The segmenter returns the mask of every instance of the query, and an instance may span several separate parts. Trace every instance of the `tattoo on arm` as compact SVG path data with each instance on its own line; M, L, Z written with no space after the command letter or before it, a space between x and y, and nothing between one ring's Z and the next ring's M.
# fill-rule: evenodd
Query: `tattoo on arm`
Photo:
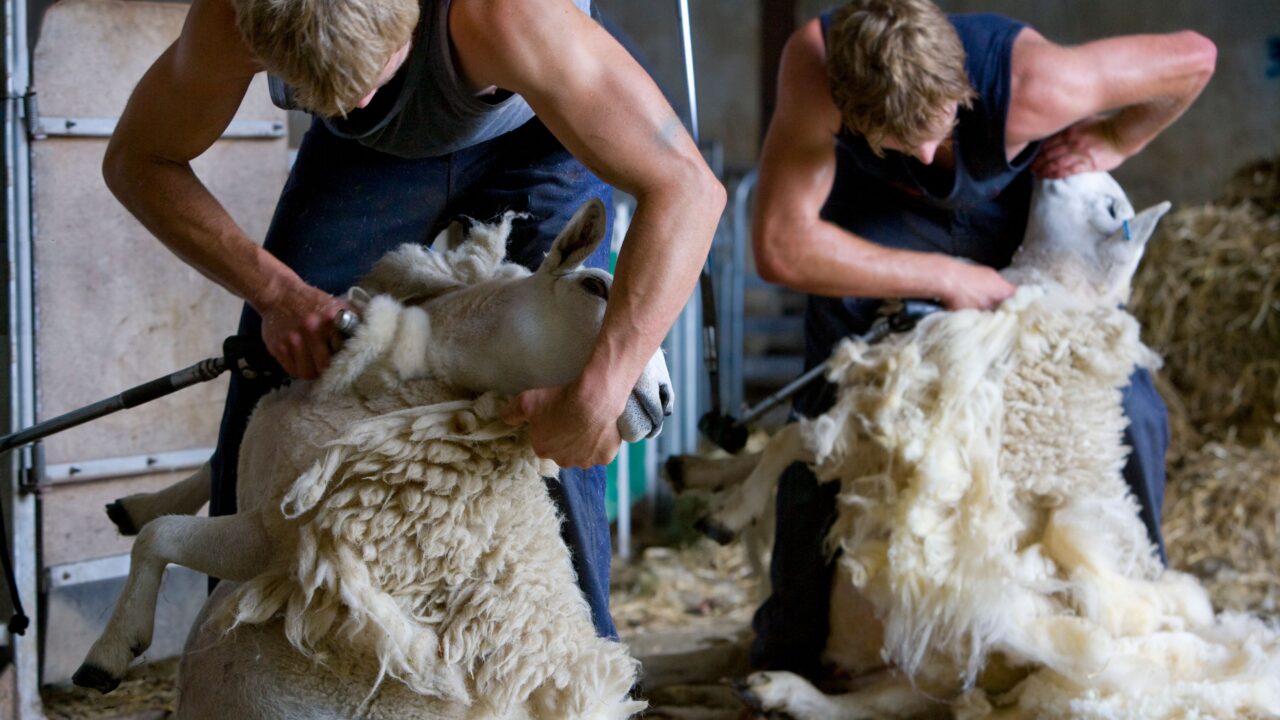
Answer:
M681 120L677 117L673 116L664 123L657 134L657 139L662 146L670 149L676 145L676 140L684 129Z

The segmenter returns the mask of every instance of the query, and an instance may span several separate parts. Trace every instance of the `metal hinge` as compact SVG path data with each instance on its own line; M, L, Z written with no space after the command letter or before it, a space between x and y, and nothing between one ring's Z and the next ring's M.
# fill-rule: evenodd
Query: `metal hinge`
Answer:
M43 443L35 442L30 447L18 479L18 491L22 493L40 492L43 488L45 477L45 456Z
M37 139L45 137L40 131L38 124L39 117L37 96L35 90L30 89L21 96L22 104L23 119L26 125L29 138L33 139Z

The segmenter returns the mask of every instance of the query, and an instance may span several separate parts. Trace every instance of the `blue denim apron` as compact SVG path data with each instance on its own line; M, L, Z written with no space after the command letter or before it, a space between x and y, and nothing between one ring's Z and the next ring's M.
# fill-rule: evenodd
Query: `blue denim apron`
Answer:
M1028 169L1040 146L1034 142L1009 162L1003 138L1009 101L1012 45L1024 25L995 13L950 16L966 52L966 68L977 97L970 108L960 110L953 137L955 169L926 166L896 151L877 158L864 139L845 130L836 140L837 170L831 193L821 212L822 218L868 240L889 247L962 257L996 269L1006 266L1023 238L1029 209L1032 178ZM751 651L755 667L792 671L816 679L828 629L830 584L834 565L822 550L834 516L837 483L819 484L805 465L797 464L788 469L778 485L777 530L771 565L772 594L753 619L757 637ZM1147 372L1139 369L1124 392L1124 409L1131 422L1124 439L1133 449L1123 475L1141 504L1143 522L1164 557L1158 519L1164 489L1164 455L1168 443L1167 414ZM867 331L881 302L875 299L808 296L805 319L806 369L826 361L839 339ZM834 386L818 382L796 397L794 412L811 417L829 409L834 399ZM821 17L825 36L831 20L830 10Z

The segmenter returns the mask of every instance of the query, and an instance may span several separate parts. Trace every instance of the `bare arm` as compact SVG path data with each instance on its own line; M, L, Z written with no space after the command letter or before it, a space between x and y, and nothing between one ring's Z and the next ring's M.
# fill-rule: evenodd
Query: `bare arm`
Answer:
M168 248L207 277L249 302L264 318L264 340L289 373L299 377L313 377L328 363L327 326L339 306L334 299L302 282L295 273L249 239L191 170L190 161L208 149L230 123L258 67L235 29L233 12L226 0L194 0L180 37L155 61L134 90L104 156L104 178L115 196Z
M1050 136L1033 170L1044 176L1059 177L1087 170L1110 170L1138 152L1188 108L1212 77L1216 61L1216 48L1209 39L1190 31L1159 35L1137 35L1108 38L1072 47L1058 46L1028 28L1017 38L1013 54L1013 96L1007 122L1006 139L1011 148Z
M794 34L785 47L780 71L777 107L763 145L754 221L754 250L758 270L764 279L807 293L835 296L939 298L951 308L991 306L1013 292L1011 287L989 268L965 264L943 255L886 248L847 231L821 218L819 214L831 191L836 171L835 139L841 128L840 114L830 98L825 67L825 52L819 22L813 20ZM849 197L841 200L857 204L863 198Z
M528 418L535 450L563 465L589 465L610 460L620 443L615 425L633 385L692 291L726 200L724 190L706 166L688 134L651 79L607 32L567 0L454 0L449 28L465 75L477 88L492 85L520 93L565 147L603 180L637 197L638 207L619 260L604 324L580 378L563 389L532 391L520 397L514 419Z

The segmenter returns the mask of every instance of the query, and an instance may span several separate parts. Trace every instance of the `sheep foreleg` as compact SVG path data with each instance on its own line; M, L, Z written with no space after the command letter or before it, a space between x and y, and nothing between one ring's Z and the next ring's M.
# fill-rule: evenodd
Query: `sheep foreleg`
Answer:
M209 501L211 484L210 465L206 462L199 470L190 476L162 490L152 493L141 493L118 499L106 506L107 515L117 527L122 535L132 536L153 519L163 515L194 515Z
M791 423L782 427L765 447L756 466L744 481L727 491L715 505L713 513L699 521L700 528L710 537L721 543L728 543L739 533L762 516L768 506L778 479L789 465L797 461L811 462L812 458L805 447L801 432L802 426L798 423Z
M157 596L165 567L172 562L212 576L235 581L247 581L266 568L271 546L259 512L248 512L230 516L210 518L169 515L156 518L143 527L132 547L130 571L113 613L100 637L73 678L75 684L108 692L117 686L131 661L149 647L152 637Z

